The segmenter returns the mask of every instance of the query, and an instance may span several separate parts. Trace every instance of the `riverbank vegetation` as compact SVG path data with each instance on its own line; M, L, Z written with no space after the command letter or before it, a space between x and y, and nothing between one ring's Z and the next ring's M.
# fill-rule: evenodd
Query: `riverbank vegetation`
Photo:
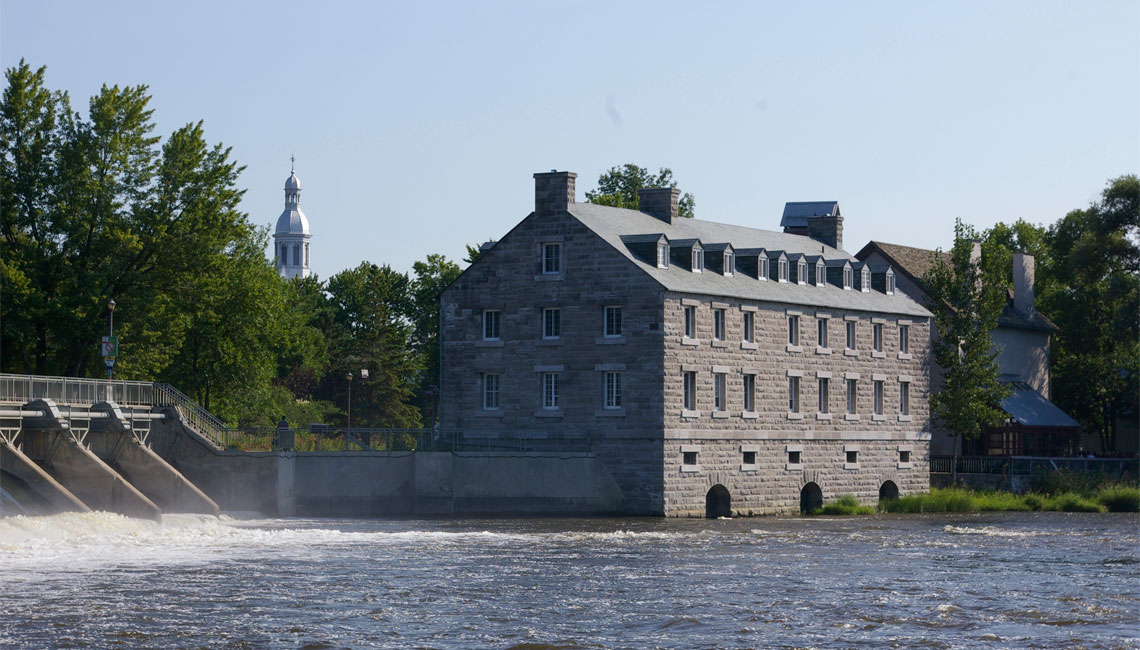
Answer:
M844 495L809 514L816 515L865 515L880 512L885 513L1010 512L1058 511L1065 512L1140 512L1140 487L1118 483L1105 483L1091 489L1050 492L1030 492L1022 495L1000 491L977 491L965 488L932 488L929 492L881 501L877 507L861 504L854 496Z

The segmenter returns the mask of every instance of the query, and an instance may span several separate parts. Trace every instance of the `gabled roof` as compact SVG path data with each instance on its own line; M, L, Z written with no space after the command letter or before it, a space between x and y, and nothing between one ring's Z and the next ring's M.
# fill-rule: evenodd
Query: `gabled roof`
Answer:
M782 227L807 227L807 217L824 216L841 216L837 201L818 201L816 202L786 202L780 225Z
M875 241L871 241L856 254L857 259L865 260L877 251L900 273L922 290L924 295L928 294L927 287L923 279L933 266L935 257L941 256L947 264L951 264L951 257L949 253ZM1058 331L1059 329L1053 322L1035 309L1031 317L1027 318L1014 310L1012 293L1007 293L1007 301L999 318L999 325L1025 329L1033 329L1045 331Z
M683 246L688 242L730 243L739 254L745 249L765 249L769 257L778 256L780 251L805 255L821 255L826 259L845 259L855 262L854 258L843 250L827 246L805 236L687 218L674 219L670 224L641 211L584 203L575 203L568 206L568 213L669 291L853 310L871 311L929 317L931 313L901 292L889 295L878 292L863 293L847 291L833 285L809 286L788 283L764 282L740 273L729 276L713 273L694 273L675 265L662 269L637 257L622 240L622 235L661 232L669 239L671 246Z
M1002 410L1018 423L1024 426L1041 427L1053 427L1076 428L1080 426L1076 421L1026 383L1021 381L1002 382L1007 383L1013 390L1012 394L1000 403Z

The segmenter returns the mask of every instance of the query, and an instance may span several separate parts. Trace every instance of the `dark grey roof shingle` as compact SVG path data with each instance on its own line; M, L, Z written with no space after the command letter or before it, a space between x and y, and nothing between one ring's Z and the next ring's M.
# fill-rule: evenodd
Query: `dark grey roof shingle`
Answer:
M837 201L818 201L814 202L786 202L780 225L782 227L806 227L808 217L819 216L840 216L839 207Z

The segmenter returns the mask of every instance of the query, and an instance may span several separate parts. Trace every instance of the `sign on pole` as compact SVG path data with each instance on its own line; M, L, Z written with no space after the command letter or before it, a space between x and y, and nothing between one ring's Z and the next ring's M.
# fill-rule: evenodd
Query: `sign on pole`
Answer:
M103 336L101 347L103 357L113 359L118 356L118 337L110 336Z

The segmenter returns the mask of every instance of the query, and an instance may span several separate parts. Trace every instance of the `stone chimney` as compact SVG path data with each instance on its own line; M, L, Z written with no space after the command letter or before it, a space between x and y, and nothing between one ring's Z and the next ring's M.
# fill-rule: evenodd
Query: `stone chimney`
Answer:
M838 249L842 249L843 219L842 215L830 215L828 216L813 216L806 219L808 236L828 246Z
M663 221L668 224L672 224L675 219L679 218L679 199L681 192L678 188L640 188L638 192L640 211L647 213Z
M1035 310L1035 259L1033 255L1021 252L1013 253L1014 308L1018 313L1027 318L1032 317Z
M573 172L560 172L553 169L551 172L535 173L535 213L539 215L549 215L566 211L570 205L575 204L575 181L577 174Z

